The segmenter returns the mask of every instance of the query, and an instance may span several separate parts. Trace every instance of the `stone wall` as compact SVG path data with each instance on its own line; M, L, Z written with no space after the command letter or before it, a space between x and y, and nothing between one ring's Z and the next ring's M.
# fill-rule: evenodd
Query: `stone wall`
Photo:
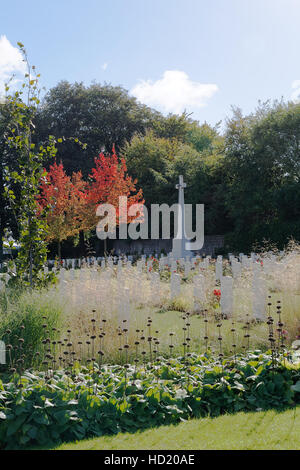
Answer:
M209 235L211 236L206 236L205 239L203 247L199 252L200 255L207 255L214 256L217 250L223 248L224 246L224 236L222 235Z
M143 240L139 239L140 240L111 240L111 244L116 254L143 254L147 255L152 254L159 254L163 251L166 255L172 251L172 239ZM220 235L206 235L203 248L196 253L203 255L207 255L214 256L216 251L224 246L224 236Z

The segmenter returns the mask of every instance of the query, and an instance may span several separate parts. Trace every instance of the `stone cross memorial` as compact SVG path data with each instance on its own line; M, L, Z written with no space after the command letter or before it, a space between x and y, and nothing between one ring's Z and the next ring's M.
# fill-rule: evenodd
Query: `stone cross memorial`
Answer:
M178 199L178 203L179 209L177 217L177 229L178 233L176 238L173 239L171 256L176 260L178 260L181 258L191 257L191 252L188 250L186 250L186 244L189 241L186 239L185 224L184 196L184 190L186 187L186 183L184 183L182 174L179 177L179 184L176 185L176 190L177 188L179 192Z

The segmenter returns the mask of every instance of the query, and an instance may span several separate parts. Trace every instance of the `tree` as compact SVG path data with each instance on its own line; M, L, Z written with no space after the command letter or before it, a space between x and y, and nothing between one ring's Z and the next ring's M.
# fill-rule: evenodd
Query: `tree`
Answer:
M17 43L27 65L27 71L21 91L17 91L11 95L7 95L5 102L10 111L10 119L4 136L9 149L13 152L16 163L16 171L9 166L5 166L5 174L6 183L4 188L7 199L10 203L16 216L18 227L20 248L16 262L18 280L31 287L42 284L47 281L50 276L46 276L42 270L46 260L47 247L45 237L47 230L46 222L44 217L37 217L38 207L36 199L41 178L44 172L43 166L46 159L53 158L56 153L55 141L53 137L49 136L46 147L36 145L33 140L34 130L34 121L39 103L39 90L38 85L39 75L35 71L35 66L30 66L23 44ZM16 184L20 190L17 198L15 189ZM10 87L6 85L6 92L8 93ZM26 102L22 101L22 97L26 99Z
M175 139L182 142L186 142L190 126L191 126L193 121L189 119L188 115L184 112L181 116L170 114L166 117L162 116L158 116L153 122L152 129L155 135L160 138Z
M58 164L55 162L45 174L41 180L40 193L37 199L41 216L47 209L47 221L48 227L47 242L56 241L58 248L58 256L61 257L61 242L80 233L87 232L95 229L98 221L96 211L98 205L107 203L113 205L116 210L116 225L121 224L121 218L119 212L119 196L127 196L127 210L134 204L144 204L142 190L136 190L136 182L128 175L124 158L119 161L113 145L112 155L100 153L94 160L95 165L87 181L83 181L82 172L75 172L70 178L66 173L62 163ZM132 222L136 217L128 217L128 223Z
M85 226L92 230L97 225L96 210L99 204L109 204L113 205L116 211L116 224L119 225L123 222L119 209L119 196L127 196L127 213L132 204L144 204L143 194L142 189L136 190L137 180L128 175L125 160L122 158L119 160L113 145L112 153L108 154L100 153L98 157L94 159L95 165L89 177L90 181L88 192L86 199L86 205L84 210L85 214ZM128 217L127 218L128 223L134 221L136 216Z
M44 210L47 209L47 216L48 232L46 238L47 241L56 241L58 248L58 257L61 258L61 242L69 237L75 236L84 228L83 223L83 215L86 202L86 183L83 181L81 172L73 173L72 178L66 175L62 162L58 165L55 161L43 178L40 187L40 193L37 199L40 209L39 214L43 214Z
M2 266L3 258L3 242L5 230L7 229L12 232L16 239L18 236L16 218L9 201L5 194L5 186L7 186L6 176L10 173L17 170L17 164L13 150L7 144L7 134L9 126L12 122L12 109L7 102L0 103L0 263ZM11 186L14 186L14 193L17 198L21 189L11 181L10 182Z
M217 123L215 127L213 127L206 123L199 125L199 123L195 121L189 123L187 127L185 141L189 144L193 146L198 152L205 152L212 153L217 145L222 145L223 141L222 137L219 133L219 127L220 123Z
M35 121L37 130L37 138L40 143L46 138L49 132L57 138L62 136L66 138L61 145L59 151L59 156L68 175L80 170L86 179L92 168L94 161L93 156L98 154L102 151L110 151L114 143L117 150L137 132L144 133L146 128L152 125L153 120L161 114L137 102L135 98L128 95L128 92L121 87L114 87L108 84L102 85L95 83L86 88L82 83L71 84L63 80L47 93ZM86 144L86 149L78 147L75 142L67 138L74 135Z
M292 203L299 199L300 157L300 104L278 102L272 103L261 103L255 113L244 117L239 109L235 109L233 116L227 123L225 143L226 149L223 170L226 190L224 192L226 208L231 219L231 228L228 238L232 246L242 250L249 250L253 244L261 242L264 238L283 246L289 236L300 237L298 218L296 208ZM291 204L295 209L286 211L287 204Z
M142 188L147 205L161 203L166 200L170 201L170 198L173 191L173 183L170 172L174 160L180 149L180 142L175 139L170 139L156 136L153 131L147 131L145 136L141 135L135 135L132 139L130 143L126 143L122 149L121 154L126 161L129 173L138 180Z
M224 227L224 205L222 206L222 199L215 205L216 195L222 176L218 172L223 155L223 141L217 133L215 141L211 142L209 147L200 152L192 145L175 138L157 137L153 131L148 131L145 136L135 135L132 140L123 147L122 154L126 160L129 173L139 181L148 207L152 204L161 204L166 202L170 205L177 202L178 196L175 186L178 182L178 175L183 174L188 188L185 194L185 202L192 204L205 203L205 233L223 233Z

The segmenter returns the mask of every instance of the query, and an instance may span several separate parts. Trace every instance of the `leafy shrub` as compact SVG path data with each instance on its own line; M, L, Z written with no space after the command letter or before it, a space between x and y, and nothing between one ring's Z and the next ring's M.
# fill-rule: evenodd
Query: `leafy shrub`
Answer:
M187 298L182 296L178 296L167 302L163 309L167 310L183 312L191 311L193 307L193 304L192 299Z
M26 371L20 380L16 377L6 383L0 381L0 447L13 449L38 445L48 446L63 441L68 441L121 432L130 432L164 424L174 424L193 417L216 416L222 413L273 408L281 409L300 401L299 372L298 367L287 367L279 362L273 368L270 356L256 351L234 361L225 359L221 366L208 356L192 356L189 360L189 368L184 358L165 360L161 359L154 368L149 365L145 368L113 366L86 368L70 371L68 376L64 370L55 371L50 379L41 372L36 374Z

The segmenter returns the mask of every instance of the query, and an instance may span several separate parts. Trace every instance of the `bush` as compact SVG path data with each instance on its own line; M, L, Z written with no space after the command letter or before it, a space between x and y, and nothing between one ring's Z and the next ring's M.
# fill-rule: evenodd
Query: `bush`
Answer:
M58 335L56 331L61 323L61 310L58 303L56 303L52 296L50 297L39 291L34 292L10 290L7 289L0 294L0 337L6 344L12 346L10 355L13 360L22 353L25 361L23 365L25 368L32 367L35 354L42 351L43 346L42 342L46 337L52 340ZM20 353L20 339L23 339L22 346ZM46 324L47 328L42 326Z
M60 442L123 432L132 432L154 426L172 424L194 417L213 416L240 411L266 410L270 408L281 409L300 402L300 373L298 367L289 367L278 361L274 366L270 356L257 351L235 360L226 360L220 365L208 356L191 356L188 368L186 358L171 359L167 361L161 359L154 368L149 365L141 368L114 366L84 368L66 371L62 370L55 371L51 377L43 372L36 374L26 371L21 379L16 376L10 381L6 383L0 381L0 447L10 449L40 445L50 446Z
M165 303L164 308L166 310L183 312L187 312L192 310L193 308L193 303L192 299L182 296L178 296L169 301Z

